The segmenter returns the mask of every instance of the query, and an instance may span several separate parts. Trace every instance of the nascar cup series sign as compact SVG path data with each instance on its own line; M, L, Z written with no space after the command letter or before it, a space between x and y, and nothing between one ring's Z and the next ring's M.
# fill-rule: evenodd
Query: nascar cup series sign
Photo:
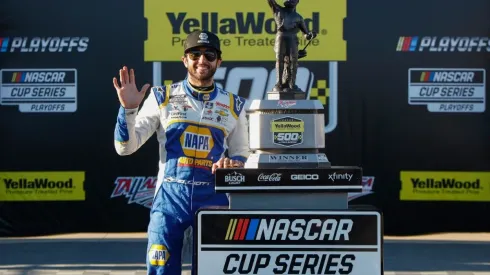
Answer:
M429 112L464 113L480 113L485 111L486 97L486 92L485 69L448 69L446 68L434 69L413 68L409 70L409 96L408 100L410 105L426 105Z
M0 85L0 105L18 105L21 112L31 112L44 113L75 112L77 109L77 73L76 69L4 69L0 71L1 80Z
M371 211L247 211L225 210L200 210L197 215L197 268L197 274L261 274L265 275L274 274L325 274L382 275L382 247L381 216L379 212Z

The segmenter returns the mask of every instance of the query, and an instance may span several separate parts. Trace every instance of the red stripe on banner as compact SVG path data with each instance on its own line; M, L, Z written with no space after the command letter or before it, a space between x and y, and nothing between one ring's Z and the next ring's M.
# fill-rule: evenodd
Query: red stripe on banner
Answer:
M431 79L430 78L431 72L425 72L425 77L424 81L427 82Z
M251 219L244 219L243 228L242 228L240 236L240 240L244 240L245 237L247 232L248 227L250 220Z
M237 229L234 236L234 240L239 240L240 235L243 223L243 219L239 219L238 226L237 224Z
M403 51L408 51L409 48L411 43L412 37L406 37L404 38L403 47Z
M19 73L21 72L17 73L16 80L16 82L21 82L22 76L24 73Z

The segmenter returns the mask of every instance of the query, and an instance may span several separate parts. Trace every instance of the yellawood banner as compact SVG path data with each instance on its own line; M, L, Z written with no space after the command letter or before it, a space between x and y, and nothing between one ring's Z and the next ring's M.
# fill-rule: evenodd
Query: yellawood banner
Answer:
M402 186L400 193L400 200L423 201L473 201L478 202L490 201L490 172L468 172L436 171L402 171L400 175Z
M33 172L0 172L0 201L81 201L85 200L85 192L84 188L85 172L77 171L49 172Z
M208 0L204 3L200 0L187 0L183 2L175 1L145 0L144 14L147 21L147 39L145 43L145 61L178 61L183 52L183 43L188 33L198 29L204 29L217 34L221 40L224 59L228 61L275 61L275 54L273 50L276 27L271 10L266 0L252 0L243 2L216 0ZM343 38L343 22L347 15L347 5L346 0L332 0L312 1L306 0L300 2L297 8L298 13L302 15L310 31L316 31L318 35L307 48L308 56L301 60L310 61L346 61L346 42ZM299 48L302 49L308 41L301 38ZM277 2L282 5L282 0Z

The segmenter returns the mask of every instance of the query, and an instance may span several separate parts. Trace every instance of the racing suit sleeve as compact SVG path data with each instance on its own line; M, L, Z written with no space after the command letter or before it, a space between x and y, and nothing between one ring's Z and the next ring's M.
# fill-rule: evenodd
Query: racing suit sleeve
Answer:
M228 155L231 159L240 161L245 163L248 158L250 154L249 143L248 121L247 119L245 110L241 110L239 117L238 115L237 123L236 127L232 130L228 136Z
M153 87L149 95L138 112L139 108L129 109L125 109L124 107L120 106L114 133L114 141L116 152L122 156L131 154L135 152L153 135L160 123L159 118L159 108Z

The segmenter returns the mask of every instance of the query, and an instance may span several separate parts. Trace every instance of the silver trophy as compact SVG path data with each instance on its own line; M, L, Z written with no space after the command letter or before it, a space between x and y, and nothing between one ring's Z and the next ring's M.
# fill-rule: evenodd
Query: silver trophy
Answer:
M324 116L324 109L319 100L306 100L306 93L300 90L295 83L299 58L306 56L306 50L298 50L298 32L302 32L303 36L310 42L316 37L316 33L308 30L306 24L296 10L297 0L284 0L284 7L277 4L275 0L268 0L268 4L272 10L277 28L274 49L276 56L276 84L272 90L267 92L267 100L253 100L248 111L250 130L250 147L254 152L245 164L245 168L324 168L330 165L325 154L318 151L325 147Z

